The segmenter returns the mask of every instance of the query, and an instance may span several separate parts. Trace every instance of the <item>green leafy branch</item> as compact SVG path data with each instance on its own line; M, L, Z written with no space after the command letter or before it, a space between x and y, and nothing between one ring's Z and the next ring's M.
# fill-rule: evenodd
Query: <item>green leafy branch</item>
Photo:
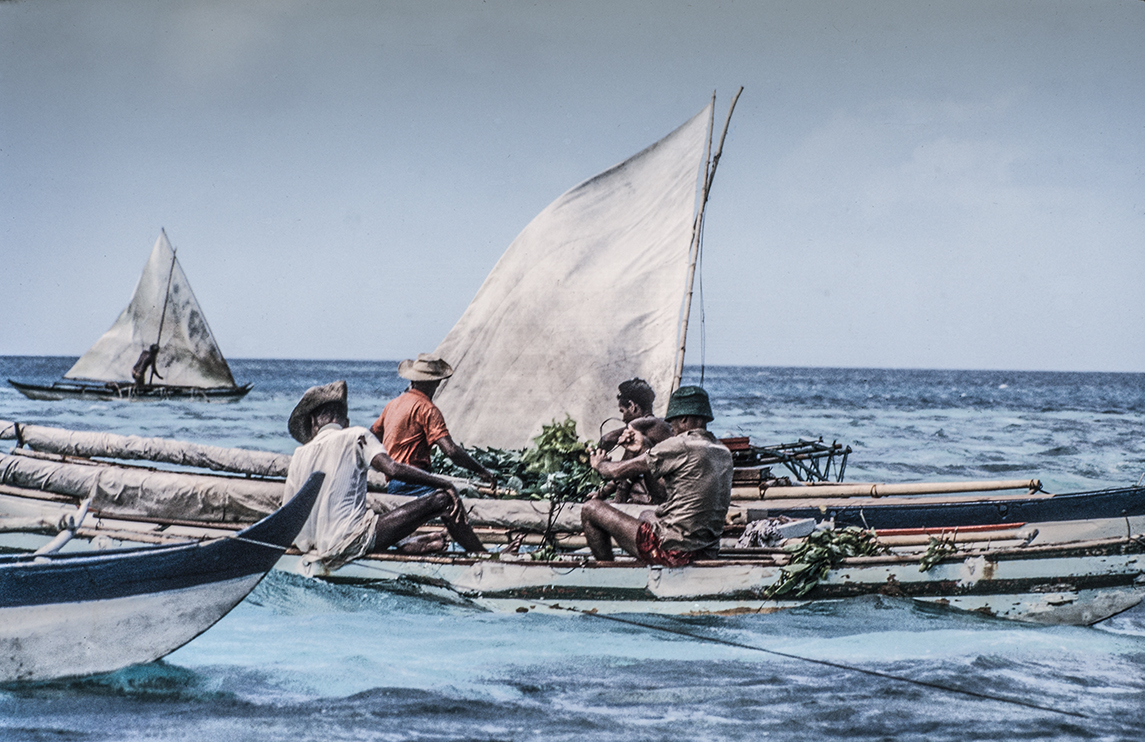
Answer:
M877 555L888 551L877 539L873 530L865 530L854 527L847 527L840 530L828 529L814 531L801 542L784 547L791 555L787 565L782 568L779 581L764 593L769 598L785 594L797 599L812 590L827 574L834 567L849 557Z

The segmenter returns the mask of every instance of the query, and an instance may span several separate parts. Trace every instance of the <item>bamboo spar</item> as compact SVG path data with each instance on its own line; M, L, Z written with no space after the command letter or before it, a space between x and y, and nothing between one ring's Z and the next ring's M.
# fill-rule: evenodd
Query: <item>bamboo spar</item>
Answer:
M694 280L699 254L705 208L728 129L734 108L743 89L742 85L732 99L715 154L711 157L710 166L705 165L705 179L702 187L700 207L694 221L692 240L686 284L686 290L679 334L679 342L670 392L674 392L681 385L686 347L686 339L692 299ZM709 153L711 145L711 134L714 119L709 126ZM715 99L715 93L713 93L713 110Z
M1041 482L1035 478L1030 480L1010 480L962 482L912 483L890 484L879 483L810 485L806 486L777 486L764 488L761 495L762 499L800 499L834 497L881 497L885 496L943 494L1013 490L1027 490L1034 493L1041 489Z

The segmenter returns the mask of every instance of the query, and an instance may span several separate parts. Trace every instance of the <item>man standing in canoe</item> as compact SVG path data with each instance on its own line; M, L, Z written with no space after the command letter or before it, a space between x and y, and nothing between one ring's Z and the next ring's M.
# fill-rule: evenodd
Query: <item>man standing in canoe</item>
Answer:
M369 552L383 550L412 534L419 526L434 518L441 518L453 539L467 551L486 551L467 521L459 498L450 481L393 460L375 436L366 427L349 427L346 381L337 381L308 389L291 413L288 424L289 433L302 444L293 454L285 483L284 502L294 496L312 472L323 471L325 479L313 510L294 543L310 562L329 572ZM397 477L426 487L430 493L380 516L366 502L367 472L371 467L391 478Z
M150 380L144 381L149 370L154 378L164 379L159 374L157 368L157 362L159 351L159 344L152 344L142 352L133 367L132 372L132 376L136 390L141 390L150 383Z
M725 518L730 504L733 466L731 452L705 428L713 418L708 394L699 386L680 387L671 397L665 418L675 435L660 443L647 448L645 437L630 427L621 435L620 444L637 456L613 463L600 448L590 454L590 465L606 479L650 474L663 480L668 499L653 511L644 511L637 519L595 498L583 503L581 511L582 526L590 549L598 561L614 560L612 541L644 563L675 567L683 566L699 558L712 558L717 555Z
M419 354L417 358L404 360L398 366L398 375L410 381L409 389L387 404L371 428L394 461L428 472L431 468L431 447L436 446L456 465L470 470L489 483L495 482L495 476L452 439L441 412L432 399L441 382L452 375L453 370L447 362L429 354ZM387 493L422 497L435 489L399 476L390 480Z

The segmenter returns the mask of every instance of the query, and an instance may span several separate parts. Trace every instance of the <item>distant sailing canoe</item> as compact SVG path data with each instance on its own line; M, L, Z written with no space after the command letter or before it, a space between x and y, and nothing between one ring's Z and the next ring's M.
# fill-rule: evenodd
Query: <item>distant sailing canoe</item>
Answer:
M207 401L234 401L250 392L251 385L237 386L164 230L157 240L130 302L112 326L64 375L64 380L45 385L9 380L10 384L27 397L39 400L82 399L111 400L147 400L180 399ZM159 347L155 366L147 371L146 383L136 385L132 373L136 361L153 343Z

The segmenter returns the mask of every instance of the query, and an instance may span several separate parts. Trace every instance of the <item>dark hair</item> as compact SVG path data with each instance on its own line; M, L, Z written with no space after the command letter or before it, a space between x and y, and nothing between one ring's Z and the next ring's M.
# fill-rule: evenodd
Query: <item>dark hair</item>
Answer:
M348 408L346 403L338 400L334 400L325 403L317 407L310 412L310 416L316 416L324 414L331 414L343 416L348 416Z
M655 393L647 382L637 377L623 382L619 386L618 401L622 403L632 402L642 409L651 413L655 397Z

